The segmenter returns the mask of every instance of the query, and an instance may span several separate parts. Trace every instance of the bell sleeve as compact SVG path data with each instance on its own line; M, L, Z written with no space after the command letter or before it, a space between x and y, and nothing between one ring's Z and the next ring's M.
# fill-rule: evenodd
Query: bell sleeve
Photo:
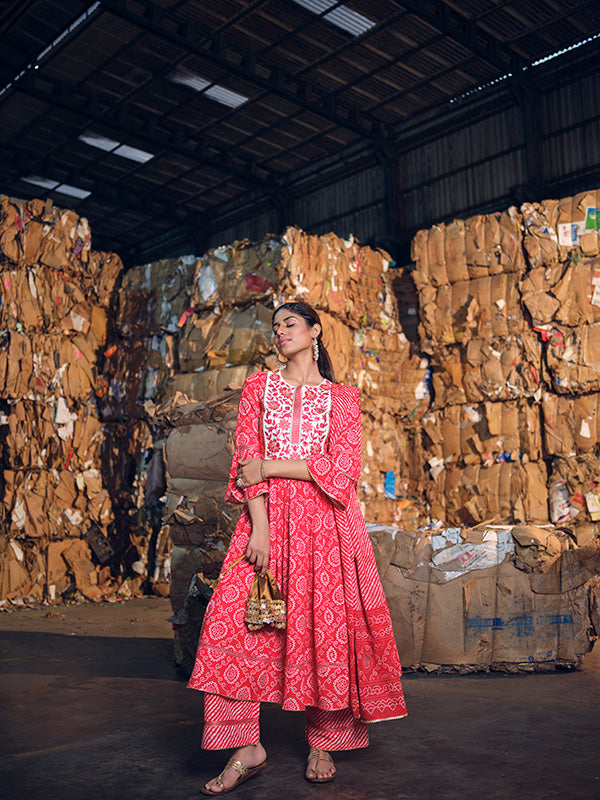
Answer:
M254 373L247 378L243 387L240 399L236 428L234 452L227 489L225 497L226 502L237 504L244 504L250 499L261 494L267 494L269 490L268 480L260 482L242 490L237 484L237 466L239 460L255 458L264 458L264 442L262 432L263 400L264 392L264 373Z
M333 502L337 507L345 509L360 480L362 448L361 443L361 417L359 391L353 387L334 387L338 390L332 397L332 404L330 420L330 429L326 452L309 456L306 461L310 474L317 485Z

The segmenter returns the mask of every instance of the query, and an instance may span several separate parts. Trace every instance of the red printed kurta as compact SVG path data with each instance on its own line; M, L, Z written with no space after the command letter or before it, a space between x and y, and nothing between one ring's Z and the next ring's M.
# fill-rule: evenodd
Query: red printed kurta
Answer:
M324 380L317 386L292 386L277 372L251 374L245 382L239 406L235 450L226 499L239 504L258 494L265 494L270 530L270 567L287 602L287 629L265 628L252 632L243 624L245 605L255 570L246 559L227 571L228 566L245 553L252 524L246 507L240 517L223 566L223 576L207 608L189 687L238 699L275 702L287 710L303 710L307 705L330 710L350 708L355 716L369 723L407 715L401 684L401 669L387 606L356 492L361 466L361 422L358 390ZM242 491L236 485L237 461L244 458L305 459L315 482L274 477Z

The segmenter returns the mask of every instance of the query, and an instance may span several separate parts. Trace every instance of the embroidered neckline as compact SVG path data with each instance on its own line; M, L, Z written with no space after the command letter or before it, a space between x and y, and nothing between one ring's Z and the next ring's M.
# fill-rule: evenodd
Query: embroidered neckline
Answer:
M328 379L323 377L319 384L303 384L295 385L286 380L281 373L281 369L276 371L280 378L282 382L294 389L306 387L309 388L317 388L323 385Z

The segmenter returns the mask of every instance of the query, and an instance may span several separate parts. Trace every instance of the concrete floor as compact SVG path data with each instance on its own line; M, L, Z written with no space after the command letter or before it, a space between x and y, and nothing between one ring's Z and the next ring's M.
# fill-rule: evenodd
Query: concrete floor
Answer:
M0 613L0 797L4 800L177 800L199 797L198 787L220 770L224 754L200 751L201 695L185 688L185 683L172 666L168 600L149 598L118 605L90 605ZM266 707L263 716L263 740L269 752L269 768L236 791L235 797L264 800L310 798L322 800L453 799L588 800L600 798L600 647L586 658L582 671L541 675L405 676L409 718L373 726L370 749L337 755L338 776L334 784L313 787L302 780L304 762L303 715Z

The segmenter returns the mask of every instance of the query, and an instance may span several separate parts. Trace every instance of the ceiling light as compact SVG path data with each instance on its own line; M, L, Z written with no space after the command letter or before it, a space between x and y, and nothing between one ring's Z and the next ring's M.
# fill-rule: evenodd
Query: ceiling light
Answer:
M297 4L316 14L318 14L331 23L355 36L361 35L371 28L375 27L376 23L359 13L354 11L345 5L337 3L336 0L292 0Z
M54 181L35 175L28 175L30 176L20 178L25 182L27 182L51 190L55 188L59 185L59 181Z
M217 102L232 108L236 108L247 102L249 98L219 85L213 83L205 79L186 71L176 70L168 76L170 80L178 84L185 85L195 90L204 94Z

